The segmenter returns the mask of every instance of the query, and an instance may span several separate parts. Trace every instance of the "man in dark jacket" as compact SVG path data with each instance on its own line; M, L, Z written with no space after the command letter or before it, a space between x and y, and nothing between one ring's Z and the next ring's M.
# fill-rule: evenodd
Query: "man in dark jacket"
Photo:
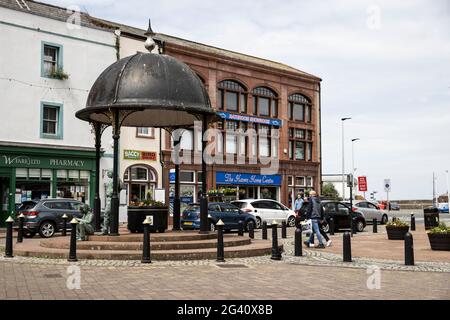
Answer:
M308 241L305 241L304 244L308 247L314 247L314 234L316 234L320 245L316 248L325 248L325 245L323 243L320 230L320 223L324 218L323 208L321 204L320 200L317 196L317 192L311 190L310 195L309 203L307 211L307 219L311 219L312 225L312 232Z

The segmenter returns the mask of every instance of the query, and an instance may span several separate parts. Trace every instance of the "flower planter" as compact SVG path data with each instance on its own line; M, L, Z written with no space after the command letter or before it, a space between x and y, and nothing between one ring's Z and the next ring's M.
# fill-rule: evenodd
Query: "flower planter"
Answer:
M143 222L147 216L153 216L153 225L150 226L150 232L158 232L162 233L166 231L168 227L168 218L169 212L168 207L146 207L128 206L127 214L128 218L128 230L133 233L143 233Z
M390 240L404 240L405 235L409 230L409 226L395 226L397 227L391 226L392 227L387 226L386 229L389 241Z
M430 244L432 250L449 251L450 251L450 234L448 233L428 233L428 236Z

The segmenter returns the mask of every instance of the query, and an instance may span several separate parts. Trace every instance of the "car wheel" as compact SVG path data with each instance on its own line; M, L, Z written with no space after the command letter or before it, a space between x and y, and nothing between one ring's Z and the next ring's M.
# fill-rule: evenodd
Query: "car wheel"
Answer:
M33 238L36 234L36 232L27 230L24 230L23 233L23 237L26 238Z
M381 223L382 224L384 225L385 224L388 222L388 217L386 214L382 216Z
M48 221L46 221L42 223L39 228L39 235L43 238L49 238L53 236L56 230L56 227L54 222Z
M359 232L363 232L365 227L364 228L364 223L362 221L358 221L356 227L357 227L357 231Z
M290 216L287 221L287 226L290 227L294 227L296 224L296 220L295 216Z
M215 232L216 230L215 225L212 221L210 224L210 230L211 232Z
M328 223L326 224L321 226L321 229L326 233L328 233L330 229L330 227Z
M258 229L260 229L262 226L262 221L260 217L256 217L256 224L255 228Z

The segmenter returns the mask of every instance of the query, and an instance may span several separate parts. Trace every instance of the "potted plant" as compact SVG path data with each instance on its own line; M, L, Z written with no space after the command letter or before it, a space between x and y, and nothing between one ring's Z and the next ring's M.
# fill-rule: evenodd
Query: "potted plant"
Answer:
M388 222L386 225L386 230L388 235L388 239L391 240L404 240L405 233L406 234L409 230L409 224L406 222L399 219L395 219L395 221Z
M432 229L427 232L430 244L432 250L435 250L450 251L450 227L447 227L445 223L441 222L439 226Z
M50 76L55 79L63 80L67 80L69 77L69 76L62 68L58 67L51 72Z
M150 232L157 232L163 233L168 227L168 217L169 211L168 207L161 202L152 199L150 193L148 193L147 198L143 201L131 201L127 209L128 229L133 233L137 232L142 233L143 231L143 222L147 216L153 216L153 225L150 226Z

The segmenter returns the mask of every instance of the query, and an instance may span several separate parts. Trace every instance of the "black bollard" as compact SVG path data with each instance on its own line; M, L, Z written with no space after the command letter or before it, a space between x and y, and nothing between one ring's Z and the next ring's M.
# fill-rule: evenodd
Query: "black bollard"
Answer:
M10 217L7 217L9 218L5 221L6 223L7 229L6 234L5 253L5 257L8 258L12 258L13 256L13 224L14 220Z
M66 236L67 222L68 217L65 213L62 217L63 221L62 236Z
M251 239L254 239L254 225L253 221L250 221L248 224L248 228L249 236Z
M244 230L243 221L241 220L239 220L238 225L238 236L244 236Z
M351 237L353 237L354 231L354 226L352 216L350 213L350 231Z
M351 237L349 232L345 232L343 236L343 261L346 262L352 262L351 251Z
M281 253L278 246L278 233L277 224L274 220L272 223L272 255L271 259L274 260L281 260Z
M405 265L409 265L413 266L414 264L414 258L413 241L413 237L411 233L409 232L407 233L406 233L404 238L405 242Z
M262 238L263 240L267 240L268 236L267 235L267 223L265 220L262 225Z
M335 231L334 218L330 218L329 227L329 233L330 235L334 235L335 233Z
M76 253L76 244L77 240L76 238L77 234L76 230L78 222L74 217L71 222L71 228L70 247L68 262L74 262L78 261Z
M145 219L143 223L143 253L141 263L151 263L151 259L150 242L150 225L151 223L149 219Z
M416 230L415 217L413 213L411 213L411 231L415 231Z
M21 213L18 218L19 222L18 232L17 239L17 243L22 243L23 241L23 235L24 219L24 215Z
M392 222L395 222L396 220L396 218L394 217L392 217Z
M296 229L295 234L295 256L302 256L302 232L301 225Z
M286 221L282 221L282 238L285 239L287 238L287 226Z
M219 220L216 225L216 227L218 232L217 253L217 257L216 261L219 262L225 262L224 255L224 245L223 232L223 228L224 224L222 220Z
M377 233L377 225L378 223L376 218L374 218L373 221L373 233Z

